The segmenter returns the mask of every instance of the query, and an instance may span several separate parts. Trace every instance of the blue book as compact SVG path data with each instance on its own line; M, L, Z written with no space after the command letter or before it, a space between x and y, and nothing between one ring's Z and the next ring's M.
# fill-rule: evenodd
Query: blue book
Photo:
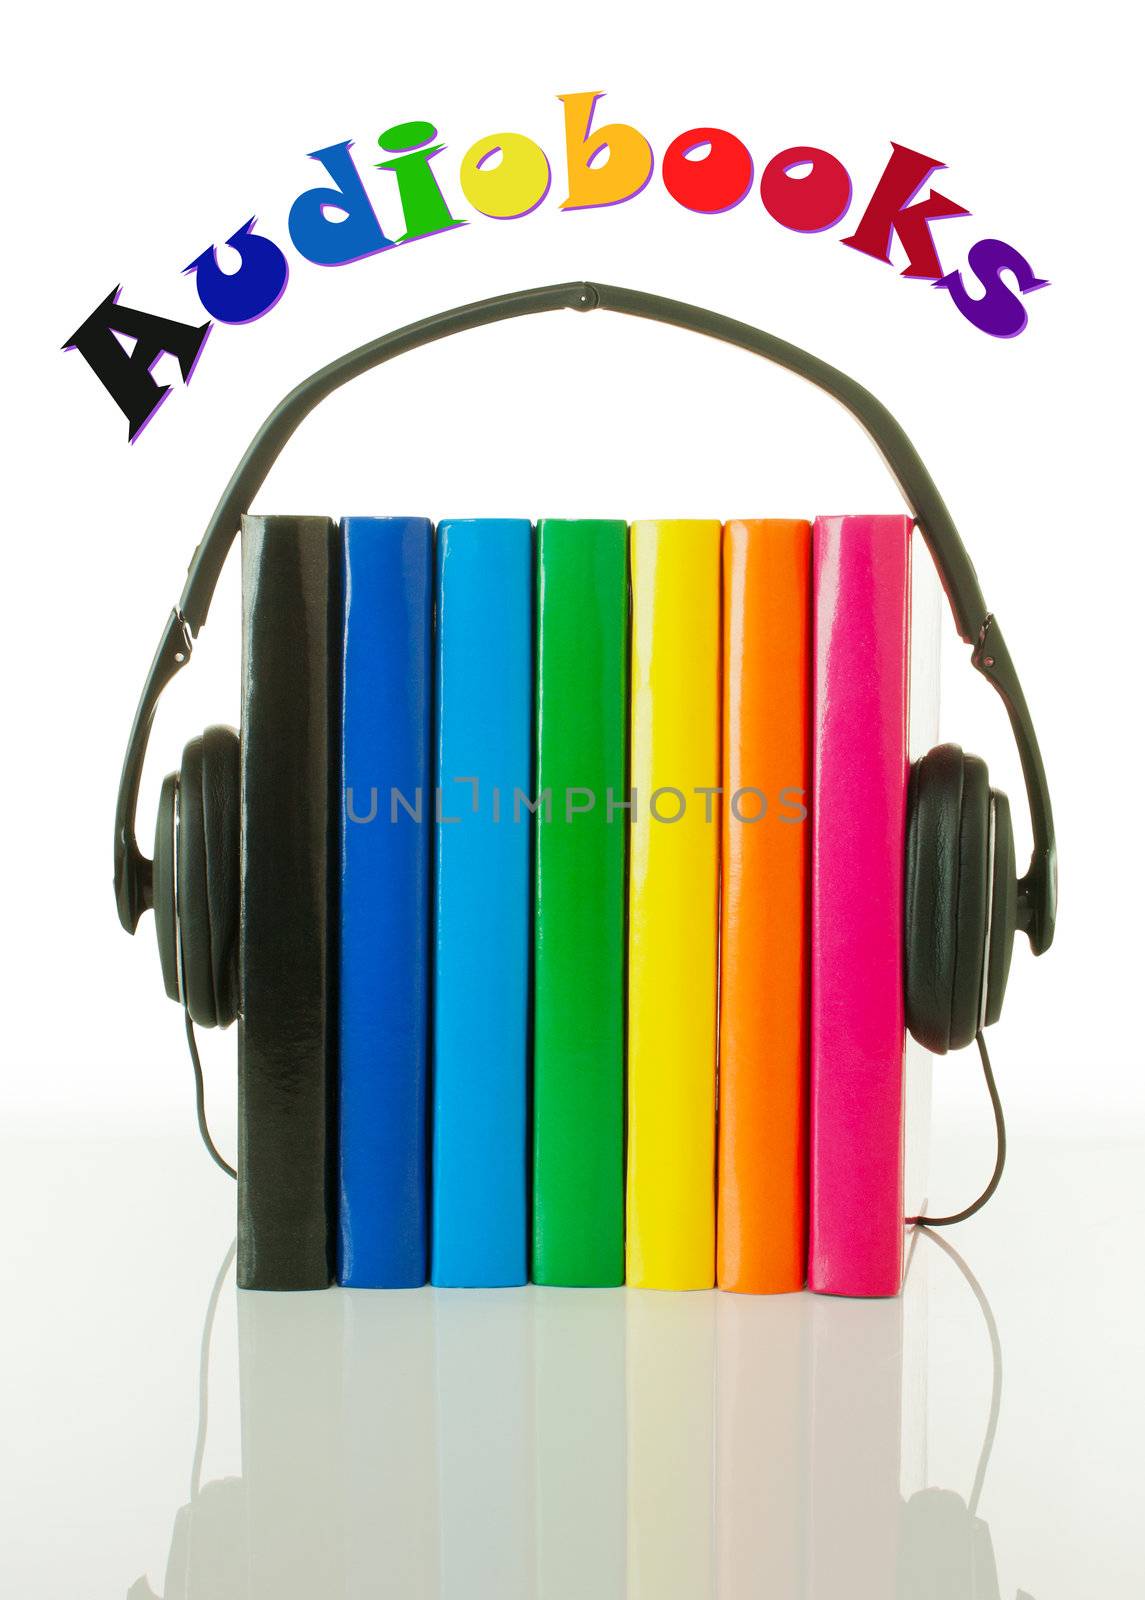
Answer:
M438 528L437 570L436 807L435 850L432 1281L443 1286L506 1286L527 1282L527 1187L526 1136L531 903L530 870L533 673L533 527L525 520L489 519L444 521Z
M426 1281L428 1246L427 1104L430 850L432 839L432 524L423 518L348 518L341 524L345 569L342 747L340 983L340 1157L338 1282L348 1287L416 1287Z

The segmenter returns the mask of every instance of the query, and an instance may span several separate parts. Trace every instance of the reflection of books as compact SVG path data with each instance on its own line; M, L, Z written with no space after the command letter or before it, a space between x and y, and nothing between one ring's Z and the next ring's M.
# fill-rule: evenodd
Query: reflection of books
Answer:
M296 1296L238 1295L243 1481L245 1486L247 1559L250 1596L335 1595L344 1592L345 1510L339 1466L346 1438L342 1388L343 1294L333 1293Z
M528 1291L444 1291L431 1295L435 1353L434 1389L423 1393L423 1402L436 1413L436 1440L427 1430L418 1448L430 1452L438 1481L441 1600L470 1600L477 1595L497 1596L499 1600L533 1600L536 1541L536 1446L534 1430L534 1335L532 1299Z
M163 1590L168 1600L360 1599L365 1595L565 1600L774 1594L786 1600L934 1600L997 1600L999 1589L989 1530L977 1512L1001 1401L1001 1351L989 1304L967 1268L943 1240L917 1235L901 1297L871 1301L705 1294L686 1296L526 1288L507 1293L418 1290L390 1295L239 1296L242 1475L199 1485L206 1416L205 1390L190 1502L177 1513ZM978 1300L991 1345L994 1390L988 1410L977 1378L961 1399L986 1419L970 1495L927 1483L928 1273L936 1269L935 1245L950 1254ZM140 1578L130 1600L151 1600L153 1587ZM209 1372L210 1311L201 1363Z

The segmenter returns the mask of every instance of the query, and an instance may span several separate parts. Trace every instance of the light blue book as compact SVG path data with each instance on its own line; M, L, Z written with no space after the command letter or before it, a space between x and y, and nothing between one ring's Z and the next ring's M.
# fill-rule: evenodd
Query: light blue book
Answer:
M436 814L433 1004L433 1113L432 1282L445 1286L505 1286L527 1282L528 1192L526 1155L531 884L530 874L533 681L533 544L531 524L523 519L450 520L439 525L437 553Z

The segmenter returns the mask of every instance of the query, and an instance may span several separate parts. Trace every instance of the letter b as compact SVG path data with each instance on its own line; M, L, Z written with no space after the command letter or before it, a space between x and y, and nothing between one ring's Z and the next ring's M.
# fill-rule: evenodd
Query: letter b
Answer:
M612 205L633 197L643 189L651 177L654 161L650 143L634 128L625 124L610 124L592 133L591 126L596 103L603 92L586 92L559 96L564 105L569 194L560 209L573 209ZM601 151L607 151L607 159L598 162Z

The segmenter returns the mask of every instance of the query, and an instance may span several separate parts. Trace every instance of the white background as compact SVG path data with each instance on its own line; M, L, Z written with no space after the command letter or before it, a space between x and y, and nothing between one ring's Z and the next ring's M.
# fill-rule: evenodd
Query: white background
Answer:
M873 389L907 427L949 502L1022 673L1052 783L1061 853L1060 931L1053 952L1035 964L1020 942L993 1054L1013 1124L1124 1127L1142 1117L1140 836L1139 226L1131 53L1112 4L1066 11L993 4L644 7L350 7L317 7L62 5L20 15L6 63L6 523L3 579L5 1114L21 1126L180 1124L193 1139L191 1087L178 1013L163 995L149 916L132 943L118 929L111 890L112 814L122 752L144 673L202 527L250 435L285 391L316 366L391 326L498 291L582 276L647 288L743 317L829 358ZM256 501L260 509L331 513L741 516L898 509L897 492L865 438L834 404L792 378L703 340L604 316L555 316L464 336L365 379L308 422ZM677 133L708 122L735 131L754 153L756 177L779 149L807 142L833 151L849 168L855 193L846 223L820 236L785 232L752 195L722 217L689 215L654 180L636 200L602 211L565 213L560 92L607 90L596 120L635 123L660 157ZM133 448L122 417L79 356L59 347L117 282L126 303L194 322L203 318L184 265L253 216L289 253L292 278L278 307L252 326L214 328L192 384L177 389ZM947 163L934 182L974 215L935 226L947 271L983 236L1011 241L1053 285L1028 300L1029 329L1008 342L982 335L936 290L869 258L843 247L889 157L892 138ZM326 179L306 153L349 138L387 234L401 231L392 176L373 169L379 132L410 117L434 121L446 146L434 168L464 228L334 270L308 265L289 247L285 219L296 194ZM139 814L147 849L160 778L205 723L237 719L238 591L232 560L190 669L162 701ZM507 129L529 134L554 166L550 198L526 219L498 224L474 215L457 184L459 158L477 136ZM1029 843L1018 769L1003 712L947 628L942 733L981 753L1013 801L1023 854ZM973 1053L950 1058L936 1074L936 1116L987 1118ZM231 1149L234 1034L206 1042L212 1113Z

